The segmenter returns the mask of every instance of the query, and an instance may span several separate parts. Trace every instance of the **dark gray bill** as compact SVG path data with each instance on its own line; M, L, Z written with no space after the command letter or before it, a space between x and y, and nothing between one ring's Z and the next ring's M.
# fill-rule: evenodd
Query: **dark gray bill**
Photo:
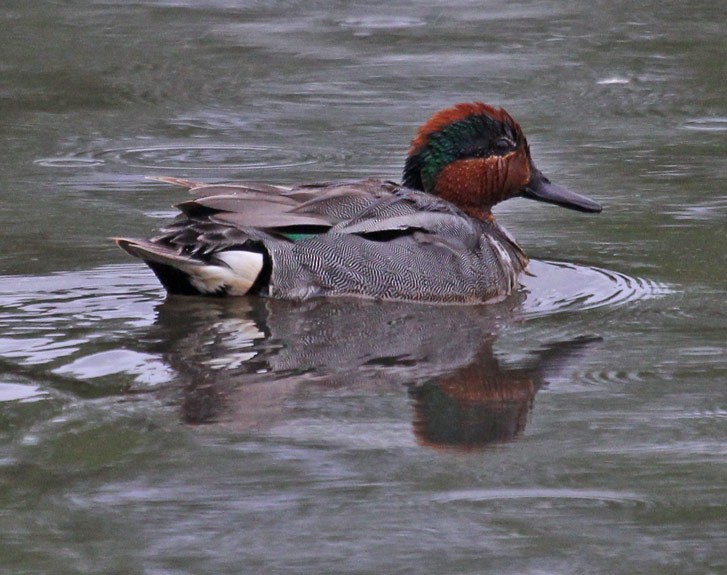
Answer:
M538 169L533 169L531 179L523 190L523 197L554 204L567 208L579 211L593 213L597 213L602 211L602 206L586 197L571 191L564 187L551 183Z

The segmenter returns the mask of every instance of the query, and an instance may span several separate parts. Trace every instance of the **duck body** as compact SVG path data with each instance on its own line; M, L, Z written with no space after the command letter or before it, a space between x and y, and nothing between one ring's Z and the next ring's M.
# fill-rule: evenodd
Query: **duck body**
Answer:
M421 128L413 142L404 172L404 185L380 179L302 185L289 187L249 183L207 184L174 178L157 179L189 188L193 198L178 205L181 214L157 236L149 240L114 238L121 248L146 262L170 294L228 296L255 295L298 300L316 297L347 296L435 303L482 303L502 300L516 288L518 275L525 270L528 260L521 248L493 218L490 206L508 197L522 195L584 211L601 211L596 203L551 183L534 167L521 129L505 112L480 103L459 105L439 113Z
M351 295L378 299L460 303L485 302L510 294L528 259L499 223L472 218L447 201L382 180L318 184L287 188L256 184L205 185L181 180L165 179L189 187L196 198L179 205L183 214L152 241L116 239L122 248L146 261L170 294L238 295L255 294L286 299Z

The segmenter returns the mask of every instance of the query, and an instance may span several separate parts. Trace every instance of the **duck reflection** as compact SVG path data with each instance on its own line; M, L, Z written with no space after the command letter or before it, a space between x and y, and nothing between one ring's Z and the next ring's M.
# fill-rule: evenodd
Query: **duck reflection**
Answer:
M479 351L478 362L465 366L442 378L408 388L414 403L414 431L420 443L435 447L479 448L491 443L507 441L515 438L523 432L537 391L552 377L557 377L595 342L600 341L599 337L581 337L566 341L555 342L533 354L525 367L506 367L498 361L492 349L492 340L482 344Z
M186 424L215 424L245 428L271 425L285 417L296 397L315 388L355 393L390 391L406 386L413 405L413 429L419 444L444 448L473 449L515 438L523 432L536 393L551 377L559 375L599 338L587 337L552 343L512 366L498 358L493 346L501 330L517 320L518 300L492 306L436 306L348 299L316 300L301 303L252 298L214 301L172 296L159 306L156 339L170 366L178 373L180 385L172 386Z

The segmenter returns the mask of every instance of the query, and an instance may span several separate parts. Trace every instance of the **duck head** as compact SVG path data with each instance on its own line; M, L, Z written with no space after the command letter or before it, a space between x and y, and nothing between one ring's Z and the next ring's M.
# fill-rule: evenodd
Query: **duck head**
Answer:
M491 207L511 197L525 197L584 212L600 212L602 208L598 203L551 182L534 166L527 141L518 123L503 109L477 102L459 104L436 113L419 130L411 144L403 175L403 185L436 195L455 204L471 216L484 220L492 219Z

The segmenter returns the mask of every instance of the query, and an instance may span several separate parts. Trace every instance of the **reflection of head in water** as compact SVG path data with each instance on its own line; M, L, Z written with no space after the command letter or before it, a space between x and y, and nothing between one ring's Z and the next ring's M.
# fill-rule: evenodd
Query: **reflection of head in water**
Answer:
M461 381L462 389L457 389L457 382L451 381L428 382L422 385L409 387L409 393L413 400L414 411L413 428L420 443L431 446L472 448L495 442L507 441L519 435L524 429L532 401L539 386L531 380L524 380L497 378L497 374L482 373L483 379L479 381ZM490 374L496 382L488 396Z
M445 377L416 386L409 386L409 393L413 400L414 414L413 428L421 444L442 448L477 449L493 443L511 440L519 436L524 430L535 395L542 385L546 384L548 379L557 375L592 343L600 338L585 337L552 344L534 355L527 367L513 368L501 367L494 355L490 355L487 361L465 367Z

